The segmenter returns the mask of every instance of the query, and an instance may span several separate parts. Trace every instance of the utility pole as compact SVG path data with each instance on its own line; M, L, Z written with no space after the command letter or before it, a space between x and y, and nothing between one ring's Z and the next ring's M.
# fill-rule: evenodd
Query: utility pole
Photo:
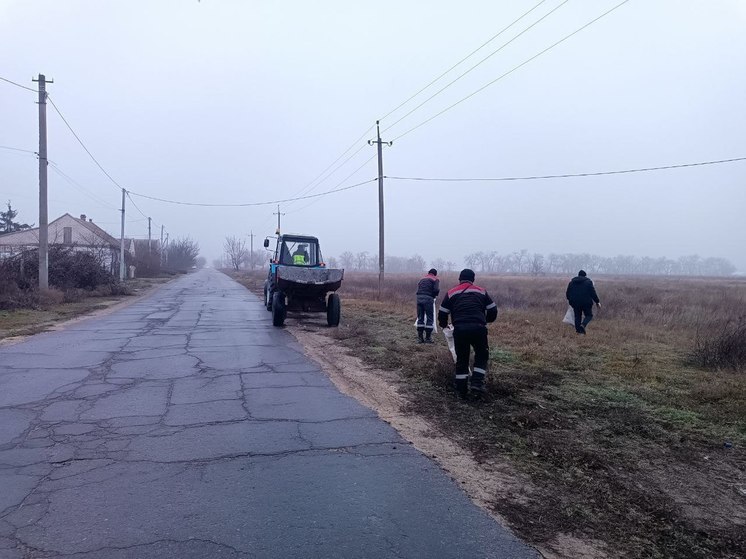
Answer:
M159 248L160 264L162 267L163 263L164 248L163 245L164 229L164 225L161 225L160 242Z
M254 240L253 229L250 233L250 267L252 271L254 269L253 248L253 238Z
M152 218L148 217L148 254L149 258L151 254L151 219Z
M54 83L53 80L46 80L45 75L40 74L33 81L38 82L39 128L39 243L39 290L48 290L48 218L47 173L48 169L46 117L46 83Z
M121 221L120 251L120 281L124 282L125 278L125 241L124 237L125 229L125 201L126 191L123 187L122 190Z
M281 232L281 216L285 215L286 214L280 212L280 205L278 204L276 213L273 213L273 215L277 215L277 227L276 234L279 236Z
M376 121L377 137L376 141L368 140L369 145L377 144L378 166L379 204L379 279L378 294L380 300L384 278L384 263L385 259L384 248L384 210L383 171L383 165L382 146L385 145L391 146L393 142L382 142L380 135L380 130L379 121Z

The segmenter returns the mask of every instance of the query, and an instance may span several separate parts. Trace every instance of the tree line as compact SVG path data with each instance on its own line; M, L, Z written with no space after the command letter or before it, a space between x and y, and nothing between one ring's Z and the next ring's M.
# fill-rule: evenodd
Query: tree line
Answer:
M716 257L701 257L697 255L683 256L677 259L662 257L642 257L627 255L607 257L586 253L551 253L547 255L522 250L508 253L478 251L465 255L463 265L483 273L529 275L575 275L581 268L592 274L623 275L702 276L728 276L736 272L736 268L728 259ZM422 256L416 254L409 257L389 256L385 258L386 271L392 273L421 273L432 267L440 271L456 271L460 266L452 261L438 258L428 264ZM346 251L337 258L330 258L327 263L332 267L341 267L348 270L374 272L378 270L378 256L364 251L356 253Z

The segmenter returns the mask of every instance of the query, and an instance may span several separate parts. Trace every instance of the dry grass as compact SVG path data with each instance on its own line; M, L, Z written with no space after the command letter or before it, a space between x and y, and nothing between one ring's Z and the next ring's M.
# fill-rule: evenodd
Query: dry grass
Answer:
M561 533L605 542L612 557L741 557L746 541L746 379L742 368L716 370L695 367L690 357L700 332L746 316L746 282L731 280L594 278L603 304L585 337L576 335L573 328L560 323L566 309L564 294L567 278L477 277L477 283L486 287L501 308L497 322L490 327L491 358L487 401L461 401L448 389L453 363L441 337L435 347L415 344L414 293L417 277L389 277L381 301L377 301L376 276L348 274L342 287L343 322L340 328L325 331L369 364L399 372L411 411L436 422L479 460L506 457L539 488L516 499L495 498L494 507L527 540L541 545ZM254 289L260 288L262 277L243 281ZM454 276L440 280L444 289L457 283Z

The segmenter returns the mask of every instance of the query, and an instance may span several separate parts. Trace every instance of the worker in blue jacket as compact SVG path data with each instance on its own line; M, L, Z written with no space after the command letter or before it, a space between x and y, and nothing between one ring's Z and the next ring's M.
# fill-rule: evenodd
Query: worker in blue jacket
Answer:
M439 282L436 269L431 268L426 276L421 279L418 283L416 295L417 305L417 320L416 324L419 343L433 343L431 336L434 328L434 302L439 294Z

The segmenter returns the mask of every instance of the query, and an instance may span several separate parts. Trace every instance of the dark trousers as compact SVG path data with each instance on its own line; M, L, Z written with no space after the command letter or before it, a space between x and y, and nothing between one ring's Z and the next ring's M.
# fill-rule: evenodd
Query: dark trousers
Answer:
M573 306L576 332L581 333L583 332L585 327L593 318L593 304L586 306Z
M479 380L483 381L486 374L489 357L489 350L487 332L487 328L482 328L478 329L463 330L457 329L454 330L454 342L457 360L455 377L457 382L460 380L464 381L468 378L469 372L470 351L473 346L475 356L474 361L473 380Z
M417 300L417 328L423 328L427 330L432 330L434 323L434 309L433 300L431 299L428 301Z

